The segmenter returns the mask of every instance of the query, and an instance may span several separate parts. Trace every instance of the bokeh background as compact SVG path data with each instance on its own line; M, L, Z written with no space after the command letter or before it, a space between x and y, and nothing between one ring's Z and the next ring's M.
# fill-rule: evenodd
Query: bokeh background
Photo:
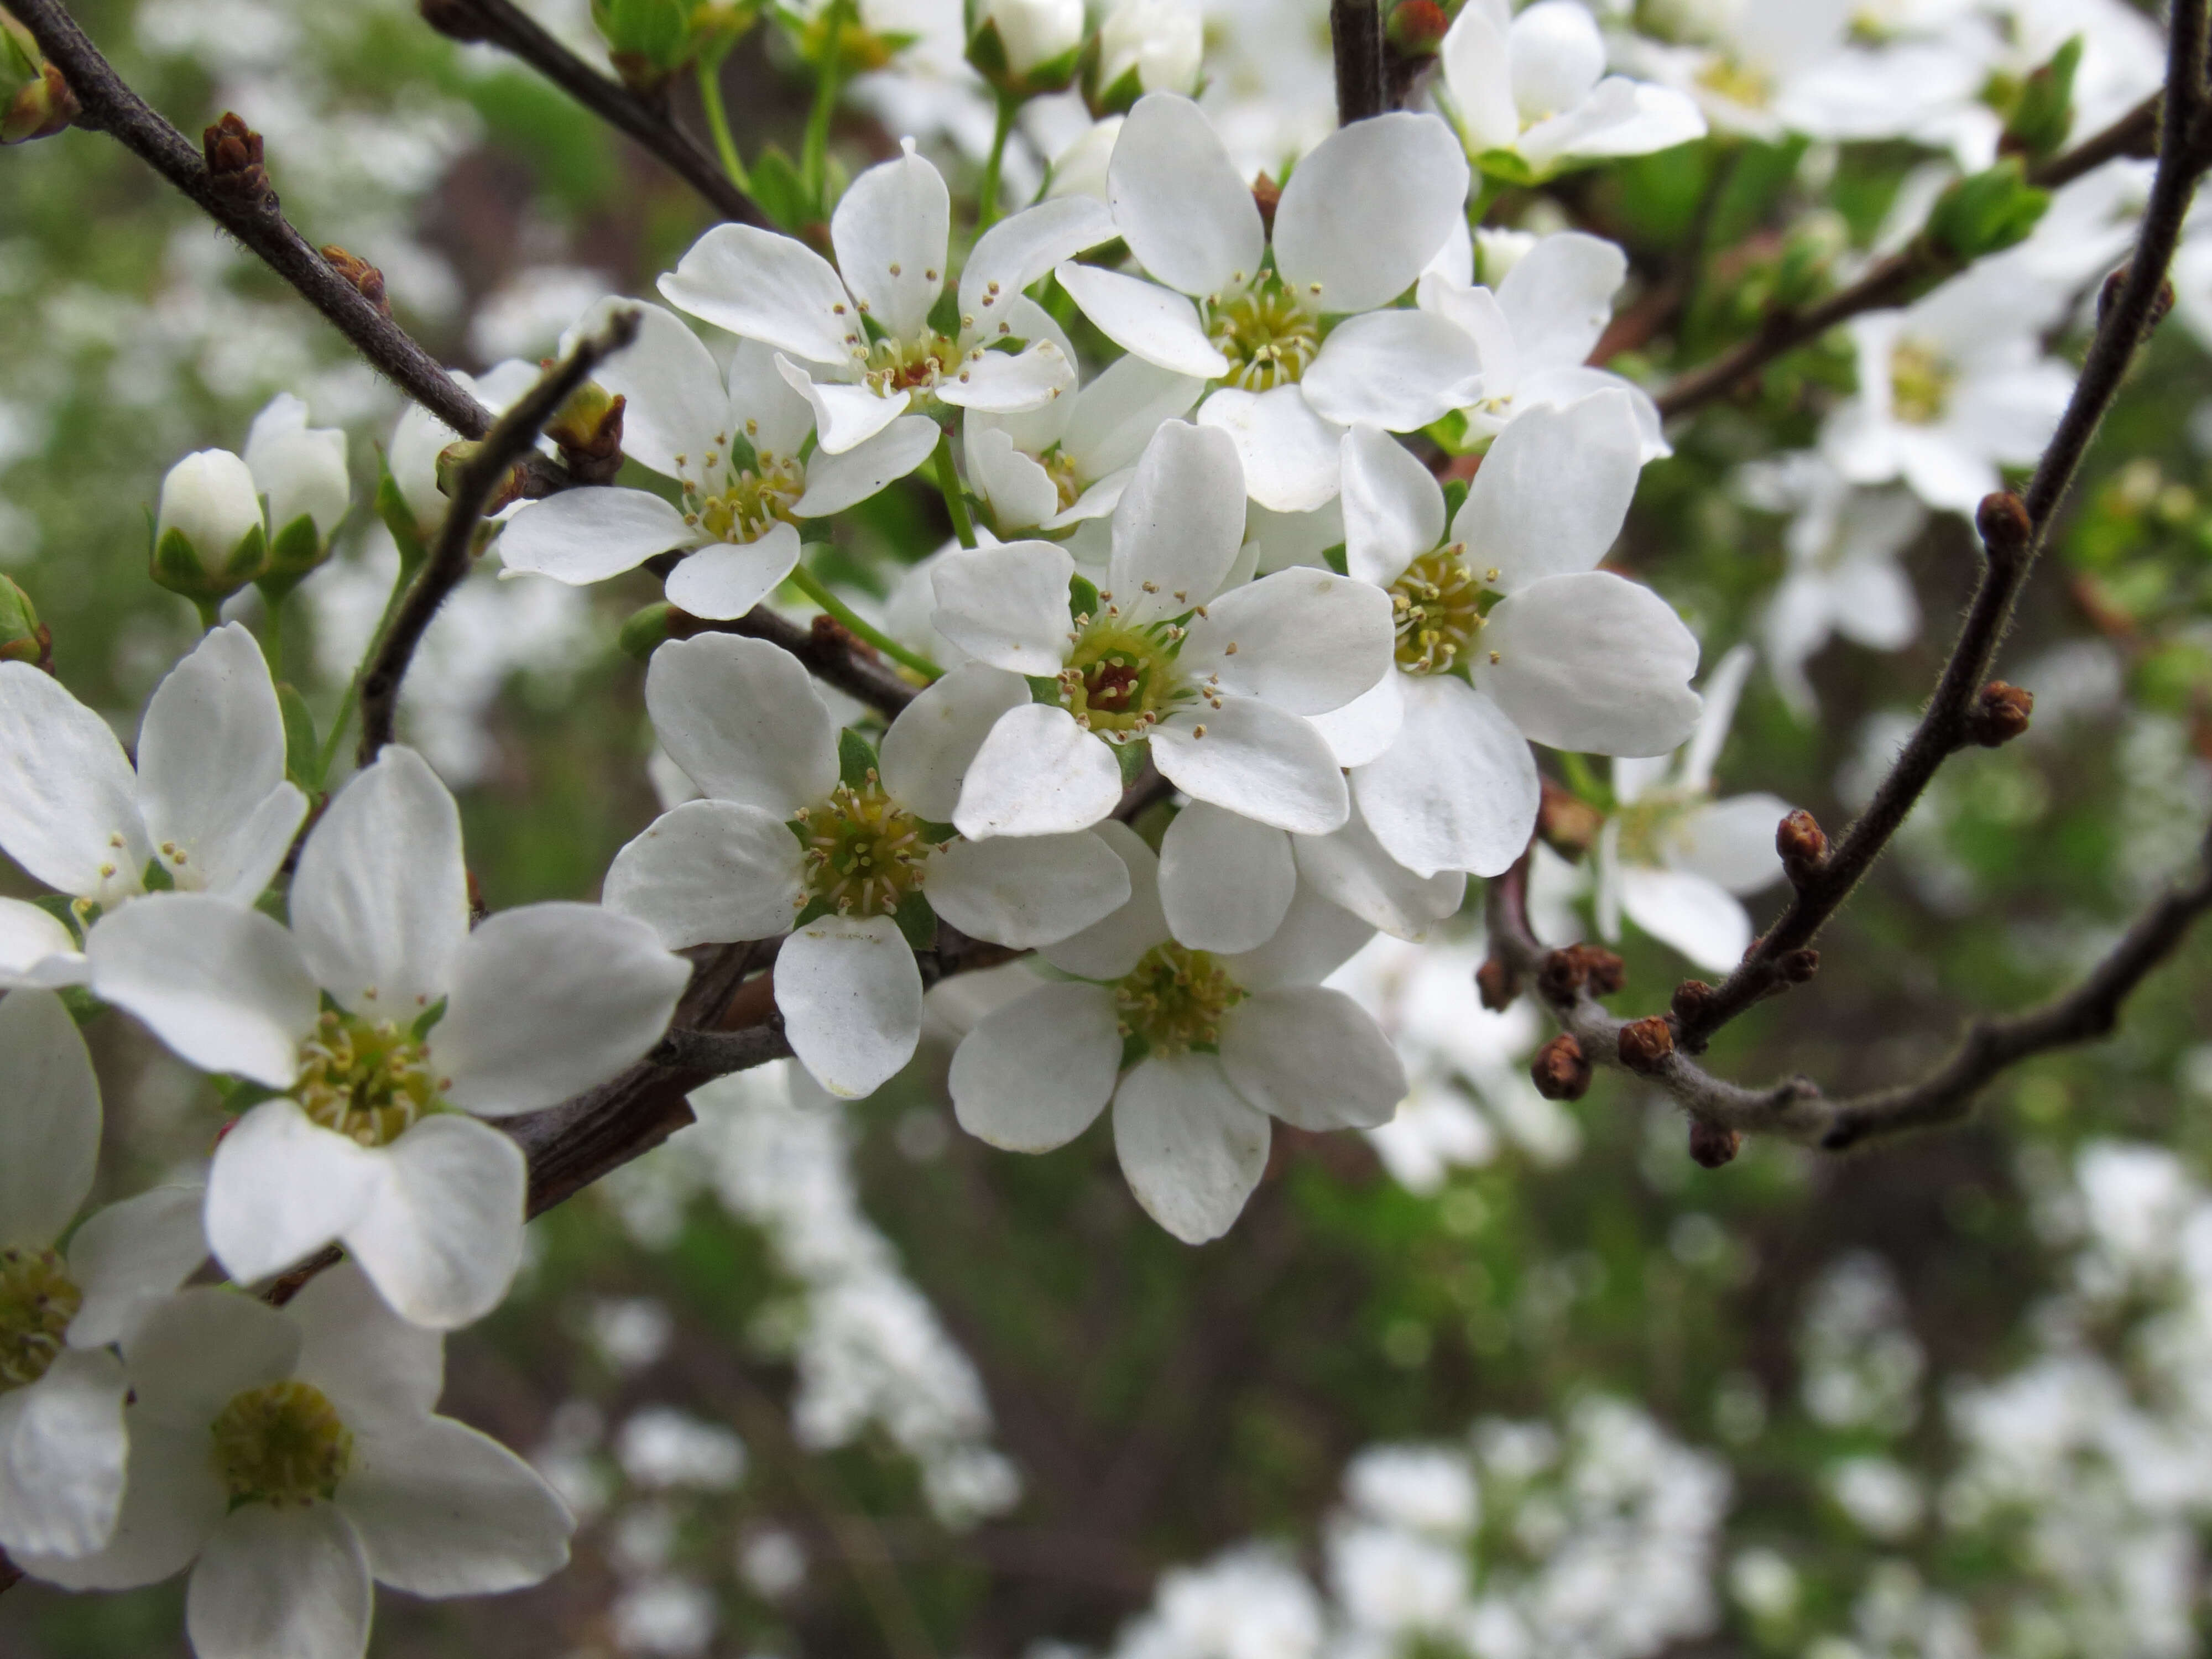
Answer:
M2212 1437L2212 940L2191 945L2136 999L2113 1041L2008 1074L1967 1126L1840 1159L1758 1143L1719 1172L1692 1165L1673 1110L1617 1074L1570 1107L1538 1098L1524 1073L1538 1019L1475 1006L1480 884L1459 925L1425 951L1381 940L1346 975L1400 1038L1418 1086L1398 1125L1370 1137L1278 1133L1269 1176L1226 1240L1188 1249L1137 1211L1102 1127L1050 1158L999 1154L957 1132L941 1089L950 1043L994 995L987 976L945 987L914 1067L872 1101L841 1108L769 1069L705 1091L696 1129L541 1221L511 1303L450 1345L447 1408L532 1455L582 1518L574 1567L534 1592L446 1607L380 1596L376 1656L1228 1659L1627 1659L1641 1655L2183 1656L2203 1646ZM1802 1070L1841 1091L1899 1079L1934 1060L1972 1010L2019 1006L2066 982L2191 854L2212 807L2212 376L2187 307L2157 337L2101 442L1999 670L2039 699L2027 739L1958 759L1825 941L1819 981L1733 1026L1712 1060L1747 1079ZM430 33L404 0L83 0L77 15L145 95L189 131L234 108L266 136L269 171L295 224L380 266L399 320L457 367L538 356L599 294L644 293L708 221L684 189L517 64ZM163 471L189 448L240 445L252 414L280 389L354 434L356 478L369 478L399 404L293 296L108 140L79 133L0 154L0 566L36 599L65 682L123 729L195 630L190 608L144 580L148 514ZM410 681L404 729L461 793L471 865L492 904L592 895L611 854L654 813L639 665L614 640L650 579L579 592L484 569L447 606ZM1508 196L1492 222L1586 226L1627 246L1636 297L1707 260L1683 324L1615 362L1652 379L1741 333L1790 262L1867 246L1920 152L1790 143L1698 144ZM1852 369L1841 348L1813 351L1688 427L1646 477L1620 558L1683 608L1714 659L1748 636L1784 572L1782 524L1731 485L1742 462L1804 444ZM1722 793L1767 789L1840 824L1929 685L1976 557L1963 523L1937 520L1905 557L1927 626L1896 653L1835 644L1811 661L1809 704L1755 672L1719 769ZM1325 7L1311 0L1213 0L1206 100L1243 157L1275 166L1330 126ZM971 190L992 115L960 65L957 8L921 6L908 74L859 83L835 126L833 153L854 171L909 134ZM223 1117L212 1094L115 1018L94 1028L118 1190L204 1157ZM326 718L391 578L390 540L364 510L284 617L283 672ZM25 1584L0 1597L0 1651L13 1659L135 1659L181 1653L180 1587L86 1600ZM945 534L941 506L916 479L841 526L832 568L867 606ZM776 26L762 25L723 69L741 147L797 149L810 87ZM1632 932L1623 1012L1657 1012L1686 964ZM1007 163L1023 193L1068 131L1039 111ZM580 50L595 51L581 0L532 8ZM1589 927L1563 880L1546 887L1553 926Z

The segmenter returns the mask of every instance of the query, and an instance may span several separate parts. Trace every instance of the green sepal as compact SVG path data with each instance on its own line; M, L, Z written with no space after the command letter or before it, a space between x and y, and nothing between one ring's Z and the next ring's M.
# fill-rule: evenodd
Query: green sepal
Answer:
M1472 481L1463 478L1453 478L1443 483L1443 491L1445 510L1445 521L1448 526L1455 521L1470 491Z
M1149 739L1141 739L1113 745L1125 787L1133 786L1149 757Z
M58 988L57 994L75 1024L82 1028L108 1011L108 1005L83 986L74 985Z
M624 621L618 630L617 643L626 654L641 661L649 659L658 647L672 637L672 619L678 608L664 600L642 607Z
M379 480L374 502L374 511L392 535L398 551L403 576L411 575L427 558L427 550L412 513L391 472L386 458L379 452Z
M1133 1032L1123 1038L1121 1057L1120 1064L1121 1071L1127 1072L1149 1056L1150 1048L1148 1040Z
M922 893L915 890L903 896L894 915L894 920L902 935L915 951L932 950L936 941L938 922L933 910Z
M798 526L802 545L822 545L832 544L836 539L833 519L825 517L802 520Z
M225 1111L240 1114L264 1102L281 1097L283 1092L253 1080L232 1075L215 1074L210 1077Z
M1060 684L1055 678L1038 676L1025 676L1035 702L1056 704L1060 698Z
M282 925L289 926L289 897L286 890L271 886L257 897L252 908Z
M1145 92L1139 65L1132 64L1109 86L1094 94L1091 100L1093 115L1101 118L1112 114L1126 114Z
M857 792L865 789L878 773L879 764L876 748L856 730L848 727L840 732L838 741L838 757L841 782Z
M818 216L818 210L797 167L782 150L773 145L765 148L751 167L749 174L753 198L783 230L797 234Z
M447 1012L449 998L441 997L417 1018L411 1027L411 1035L416 1041L425 1039L443 1018Z
M794 931L812 922L837 914L833 905L825 899L816 897L810 900L794 916L792 925Z
M270 547L267 562L257 583L273 605L325 562L331 546L321 535L312 515L302 514L278 532Z
M1346 542L1339 542L1322 550L1321 556L1327 566L1339 575L1348 575L1346 549L1347 545Z
M289 683L281 683L276 687L286 743L286 769L288 777L304 792L312 796L321 789L323 781L319 748L313 716L301 694Z
M1483 173L1512 185L1527 186L1539 182L1541 175L1517 153L1506 148L1485 150L1473 157L1475 166Z
M52 915L62 924L81 945L83 934L83 927L74 908L75 901L68 895L48 893L35 896L27 902L34 907Z
M915 823L916 833L926 844L941 845L957 837L959 833L953 825L916 819Z
M1071 576L1069 607L1071 619L1079 623L1099 615L1101 602L1099 592L1094 584L1079 573Z
M941 290L927 314L927 321L929 327L940 335L957 339L961 331L961 313L957 287L949 284Z
M149 860L142 873L142 886L147 893L171 892L176 890L173 874L157 854Z

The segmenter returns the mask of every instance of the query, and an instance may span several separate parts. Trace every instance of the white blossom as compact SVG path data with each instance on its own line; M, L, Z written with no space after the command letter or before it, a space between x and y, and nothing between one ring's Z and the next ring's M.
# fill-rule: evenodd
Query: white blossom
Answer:
M1190 97L1197 93L1202 66L1205 23L1194 0L1115 0L1100 23L1098 85L1108 92L1118 87L1124 76L1133 74L1139 93L1168 92Z
M218 568L228 566L235 550L247 537L264 529L263 514L255 477L245 461L229 451L210 449L188 455L174 465L163 479L155 527L156 543L174 532L182 536L208 564Z
M296 396L281 392L258 415L249 431L243 458L258 490L268 499L268 526L272 542L301 517L310 520L318 540L325 543L350 506L351 489L343 431L308 427L308 406Z
M1085 32L1083 0L981 0L975 11L978 26L987 21L994 25L1003 47L1007 69L1018 77L1069 55L1083 41Z

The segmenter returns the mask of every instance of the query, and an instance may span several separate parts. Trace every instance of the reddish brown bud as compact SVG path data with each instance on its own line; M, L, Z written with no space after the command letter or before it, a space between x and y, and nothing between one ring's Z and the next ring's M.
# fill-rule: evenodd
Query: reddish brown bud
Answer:
M1550 951L1539 967L1537 980L1539 991L1547 999L1555 1002L1571 1000L1584 984L1588 971L1586 964L1578 954L1571 948Z
M359 291L381 315L390 318L391 310L382 273L378 268L337 245L327 245L319 250L324 260L343 278Z
M1972 742L1986 748L1996 748L2023 734L2029 727L2033 704L2033 693L2000 680L1990 682L1983 688L1966 719L1966 732Z
M2019 495L2008 491L1996 491L1984 496L1976 513L1976 525L1986 550L1991 557L2014 557L2025 553L2033 536L2033 523Z
M1820 958L1818 951L1811 947L1802 947L1783 955L1775 964L1777 971L1787 983L1802 983L1810 980L1818 971Z
M1666 1018L1658 1015L1628 1023L1621 1028L1617 1043L1620 1062L1629 1071L1647 1073L1658 1071L1674 1049L1673 1032Z
M1583 969L1586 982L1593 995L1601 997L1616 993L1623 988L1626 978L1625 965L1620 956L1601 947L1579 944L1567 948Z
M1416 57L1435 53L1449 28L1451 21L1437 0L1401 0L1389 13L1385 32L1391 45L1402 55Z
M1740 1131L1716 1125L1701 1119L1693 1119L1690 1127L1688 1149L1693 1161L1705 1169L1718 1169L1733 1161L1740 1150L1742 1138Z
M1540 1048L1531 1062L1531 1076L1540 1094L1550 1100L1577 1100L1587 1091L1592 1079L1592 1067L1575 1036L1562 1032Z
M1571 861L1580 860L1597 839L1604 823L1603 816L1596 808L1548 778L1541 781L1541 794L1536 831L1547 846Z
M1818 875L1829 851L1827 839L1812 814L1802 809L1792 811L1778 823L1775 847L1792 885L1802 887Z
M1264 225L1271 234L1276 211L1281 198L1282 187L1263 171L1256 178L1252 187L1253 198Z
M1475 982L1482 1006L1492 1012L1501 1012L1509 1007L1520 993L1519 977L1501 957L1492 955L1486 959L1475 973Z
M204 131L204 154L210 185L218 193L249 204L258 204L272 210L278 204L264 164L264 143L261 135L251 130L238 114L228 112Z
M1707 981L1690 978L1680 982L1674 991L1670 1002L1671 1010L1678 1018L1686 1023L1693 1022L1700 1017L1713 996L1713 988Z

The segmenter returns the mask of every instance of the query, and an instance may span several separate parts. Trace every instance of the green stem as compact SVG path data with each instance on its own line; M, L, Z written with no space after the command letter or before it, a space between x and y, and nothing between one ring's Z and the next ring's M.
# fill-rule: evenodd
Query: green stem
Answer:
M720 58L702 57L697 60L696 73L701 102L719 155L726 174L739 190L750 193L751 186L729 126L720 81Z
M975 528L955 466L949 433L941 438L935 453L935 467L938 481L948 509L956 536L963 549L975 549L978 544Z
M1480 229L1489 209L1507 187L1503 180L1488 173L1479 173L1475 190L1468 209L1468 218L1470 229Z
M365 647L344 692L318 761L318 776L325 781L358 702L363 665L374 660L421 563L403 560L381 616Z
M810 199L825 214L826 153L830 128L840 86L842 65L841 40L845 9L843 0L835 0L827 16L823 63L806 126L802 153L801 183Z
M846 629L893 659L933 681L942 677L945 671L927 658L905 647L859 616L802 565L795 568L788 579Z
M1018 100L1003 93L998 98L997 122L980 190L978 233L987 230L999 217L1002 157L1019 106Z

